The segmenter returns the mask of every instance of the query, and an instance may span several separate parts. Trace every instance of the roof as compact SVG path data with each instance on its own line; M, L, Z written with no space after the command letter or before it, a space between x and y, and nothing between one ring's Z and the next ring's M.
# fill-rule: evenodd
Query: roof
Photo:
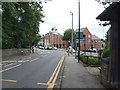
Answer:
M106 33L108 33L106 34L110 33L111 27L110 27Z
M85 27L86 28L82 28L81 27L80 32L82 32L87 28ZM75 32L78 32L78 29L76 29Z
M96 36L97 35L92 35L92 40L99 40L101 39Z
M120 7L120 1L118 2L113 2L113 4L112 4L101 13L96 19L100 19L102 21L109 21L110 20L112 15L113 15L113 12L112 11L119 8L117 7Z

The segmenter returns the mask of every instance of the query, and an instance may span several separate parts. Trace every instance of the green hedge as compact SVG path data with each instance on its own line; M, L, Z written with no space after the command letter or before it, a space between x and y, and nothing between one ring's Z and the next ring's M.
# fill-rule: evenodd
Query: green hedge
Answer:
M93 65L100 65L101 63L98 57L88 57L88 61L87 58L85 55L80 55L80 59L84 64Z
M110 51L108 47L109 46L106 46L103 51L102 54L103 59L104 58L109 57L109 53Z

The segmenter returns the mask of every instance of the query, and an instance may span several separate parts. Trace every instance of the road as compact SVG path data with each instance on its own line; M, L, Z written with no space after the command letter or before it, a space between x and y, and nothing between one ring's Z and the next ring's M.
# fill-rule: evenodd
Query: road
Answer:
M60 60L63 60L64 52L60 50L43 50L43 54L38 55L38 56L31 60L29 59L24 62L24 61L13 64L3 67L2 66L2 71L1 70L0 72L2 72L2 86L4 88L45 88L54 87L54 85L50 85L52 84L50 83L55 84L56 82L57 77L58 78L56 74L60 72L61 71L57 71L59 70L61 65L63 61ZM58 65L59 69L56 70L57 73L56 72L55 74L55 70ZM51 76L55 75L54 77ZM56 75L56 78L55 77Z

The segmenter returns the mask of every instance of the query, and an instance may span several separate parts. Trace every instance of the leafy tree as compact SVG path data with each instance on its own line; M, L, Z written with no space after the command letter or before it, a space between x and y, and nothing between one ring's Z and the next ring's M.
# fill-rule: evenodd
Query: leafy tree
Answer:
M3 29L2 40L3 38L2 43L4 45L2 45L4 49L11 48L25 48L30 47L34 44L38 42L38 38L40 38L39 32L39 28L40 22L43 22L42 18L44 17L41 2L37 3L38 2L3 2L2 5L3 14L2 17L2 27Z
M104 6L104 8L106 8L111 4L113 3L110 1L108 3L108 0L94 0L96 1Z
M2 45L3 43L2 47L5 48L12 48L14 44L15 39L14 36L16 32L17 27L16 29L17 25L17 20L14 18L18 15L17 14L15 7L15 3L8 3L4 2L4 5L2 2L2 11L3 9L2 18L2 33L3 31L2 36L2 40L3 38L2 43L3 41Z
M64 31L63 40L67 41L71 41L72 33L73 31L73 39L75 34L74 29L72 32L72 29L68 29Z

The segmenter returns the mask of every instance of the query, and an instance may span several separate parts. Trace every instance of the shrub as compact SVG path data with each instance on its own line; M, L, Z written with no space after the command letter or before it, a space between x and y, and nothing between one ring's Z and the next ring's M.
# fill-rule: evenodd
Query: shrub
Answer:
M90 57L89 60L89 64L92 65L100 65L100 61L99 61L98 57Z
M100 65L100 61L99 61L98 57L89 57L87 62L87 57L84 55L80 55L80 59L84 64L95 65Z
M106 46L103 51L102 54L103 59L104 58L109 57L109 53L110 51L108 47L109 46Z

